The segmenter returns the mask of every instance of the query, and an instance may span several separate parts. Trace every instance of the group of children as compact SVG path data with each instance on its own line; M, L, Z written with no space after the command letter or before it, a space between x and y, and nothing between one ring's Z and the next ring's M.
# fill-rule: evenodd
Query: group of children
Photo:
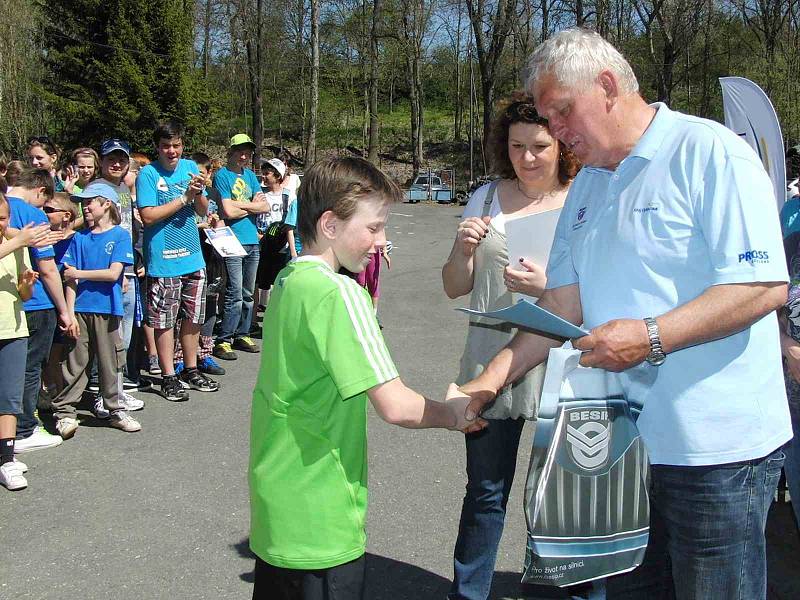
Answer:
M79 426L77 407L86 391L95 392L92 407L94 416L125 432L139 431L142 425L129 413L143 408L145 403L129 392L152 386L149 378L139 376L142 369L162 379L157 391L169 401L187 401L189 389L212 392L220 388L207 374L225 374L213 358L216 315L237 313L221 301L227 278L226 300L236 283L227 264L204 241L203 228L237 224L223 177L214 177L220 166L203 153L196 153L191 161L182 158L183 143L180 123L168 122L157 127L153 139L158 159L152 162L144 155L133 153L125 141L114 138L104 141L99 153L90 148L77 148L59 171L57 149L46 136L31 138L27 150L27 165L17 160L5 165L0 212L0 271L0 312L10 315L0 331L0 374L4 383L0 392L0 483L9 489L26 488L25 467L14 455L55 446L74 436ZM265 161L266 181L284 180L288 170L280 159ZM240 201L255 205L262 195L262 183L247 169L256 192ZM56 435L50 434L41 424L38 413L52 413ZM248 351L259 351L250 338L251 318L239 339L248 342ZM286 206L263 205L285 223Z

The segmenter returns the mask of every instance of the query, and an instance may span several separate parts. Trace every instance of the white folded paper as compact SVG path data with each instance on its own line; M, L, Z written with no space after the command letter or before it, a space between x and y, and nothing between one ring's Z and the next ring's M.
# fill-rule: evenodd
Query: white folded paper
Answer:
M247 253L229 226L223 228L205 228L204 230L209 242L216 251L222 258L247 256Z

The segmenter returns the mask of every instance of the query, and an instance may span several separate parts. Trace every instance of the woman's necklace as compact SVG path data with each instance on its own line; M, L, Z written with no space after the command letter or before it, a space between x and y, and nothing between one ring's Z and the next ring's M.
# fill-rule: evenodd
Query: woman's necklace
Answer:
M554 196L557 192L558 188L552 191L544 192L534 195L530 195L521 188L519 179L517 179L516 184L519 192L524 196L530 200L540 202L546 198Z

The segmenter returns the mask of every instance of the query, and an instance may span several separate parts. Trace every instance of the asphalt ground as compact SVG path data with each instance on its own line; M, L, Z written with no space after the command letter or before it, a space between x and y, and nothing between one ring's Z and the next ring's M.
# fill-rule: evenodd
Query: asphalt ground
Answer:
M74 438L56 448L23 454L20 458L29 465L29 489L14 493L0 490L0 599L193 599L250 598L253 562L248 546L247 466L250 401L260 356L239 353L239 361L223 363L229 374L218 378L223 388L216 394L193 392L190 402L172 404L151 393L138 394L148 405L136 415L144 429L131 435L112 429L82 410L81 426ZM385 424L370 410L369 430L370 500L368 523L367 599L387 600L444 598L452 575L452 553L466 478L463 435L441 430L405 430ZM467 305L467 299L448 301L441 288L440 269L449 251L461 208L421 203L394 207L386 236L394 242L391 271L383 270L379 314L388 344L405 384L438 399L456 374L466 331L466 318L452 309ZM518 585L524 557L526 528L521 504L533 429L527 424L523 434L504 536L498 553L492 598L547 598L547 594ZM788 504L775 504L768 525L770 599L800 598L800 544Z

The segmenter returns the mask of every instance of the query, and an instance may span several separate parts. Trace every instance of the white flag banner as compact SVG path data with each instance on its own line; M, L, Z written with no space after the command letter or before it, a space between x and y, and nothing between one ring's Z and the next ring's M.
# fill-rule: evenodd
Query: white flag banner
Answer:
M739 77L724 77L719 79L722 87L725 122L726 126L744 139L756 151L772 181L779 212L783 206L786 196L786 184L785 155L783 139L777 116L771 101L758 85L747 79Z

